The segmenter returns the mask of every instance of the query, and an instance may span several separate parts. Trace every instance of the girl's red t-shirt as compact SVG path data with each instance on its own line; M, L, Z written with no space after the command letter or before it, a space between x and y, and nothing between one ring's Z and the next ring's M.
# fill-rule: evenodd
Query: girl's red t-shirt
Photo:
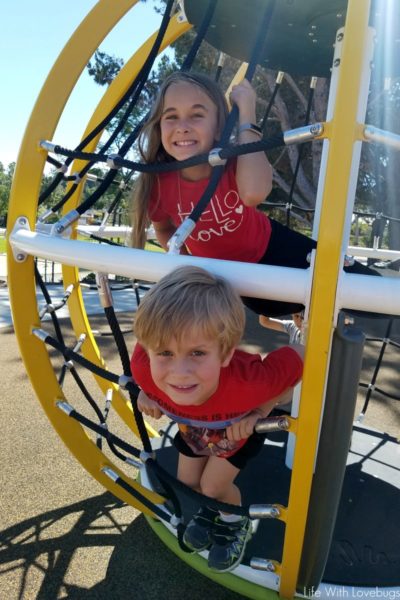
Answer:
M236 161L230 161L225 170L215 192L192 232L185 243L191 254L195 256L254 263L258 262L266 251L271 233L271 225L267 216L255 207L245 206L239 196L237 188L235 173ZM152 190L149 207L149 216L153 223L170 219L173 223L177 227L189 216L201 197L210 179L191 181L183 179L178 171L158 174Z

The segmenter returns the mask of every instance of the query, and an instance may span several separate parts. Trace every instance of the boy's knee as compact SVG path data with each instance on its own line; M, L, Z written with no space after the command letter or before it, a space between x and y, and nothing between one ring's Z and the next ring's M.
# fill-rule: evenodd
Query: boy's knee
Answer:
M211 498L219 498L224 491L221 486L219 482L207 479L208 478L202 478L201 482L200 480L201 493Z
M201 490L200 480L197 478L186 476L179 475L178 478L180 481L192 489L193 489L200 492Z

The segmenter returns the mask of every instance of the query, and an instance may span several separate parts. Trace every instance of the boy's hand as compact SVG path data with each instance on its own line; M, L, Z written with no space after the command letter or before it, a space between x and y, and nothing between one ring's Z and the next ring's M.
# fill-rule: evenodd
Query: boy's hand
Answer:
M141 390L138 396L137 405L139 410L146 415L151 417L155 419L159 419L163 414L160 409L156 402L152 400Z
M226 436L229 441L238 441L249 437L253 433L256 422L263 416L257 411L253 411L241 419L240 421L233 424L226 428Z

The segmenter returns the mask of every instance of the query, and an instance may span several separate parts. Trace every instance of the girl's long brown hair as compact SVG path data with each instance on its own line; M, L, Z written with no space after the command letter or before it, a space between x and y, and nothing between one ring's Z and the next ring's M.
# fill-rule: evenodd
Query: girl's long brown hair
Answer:
M175 83L186 82L199 86L210 98L217 107L218 130L215 135L221 134L228 112L228 108L223 94L217 83L206 75L198 73L176 72L168 76L163 83L152 107L149 118L143 127L138 138L138 147L141 158L145 163L166 162L175 160L164 149L161 142L161 135L160 122L163 110L165 94L169 86ZM132 239L132 247L143 248L146 241L146 229L150 224L148 209L149 201L152 189L157 177L157 173L141 173L135 182L131 203Z

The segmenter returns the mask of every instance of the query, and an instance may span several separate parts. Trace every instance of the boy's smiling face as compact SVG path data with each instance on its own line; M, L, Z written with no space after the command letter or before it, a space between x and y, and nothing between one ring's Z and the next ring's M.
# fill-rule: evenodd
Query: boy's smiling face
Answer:
M166 347L155 350L147 349L150 362L151 375L155 384L177 405L200 405L207 401L215 392L218 386L221 368L228 365L235 349L231 350L226 358L222 359L219 343L206 337L197 331L190 330L181 336L178 343L177 338L172 338Z

